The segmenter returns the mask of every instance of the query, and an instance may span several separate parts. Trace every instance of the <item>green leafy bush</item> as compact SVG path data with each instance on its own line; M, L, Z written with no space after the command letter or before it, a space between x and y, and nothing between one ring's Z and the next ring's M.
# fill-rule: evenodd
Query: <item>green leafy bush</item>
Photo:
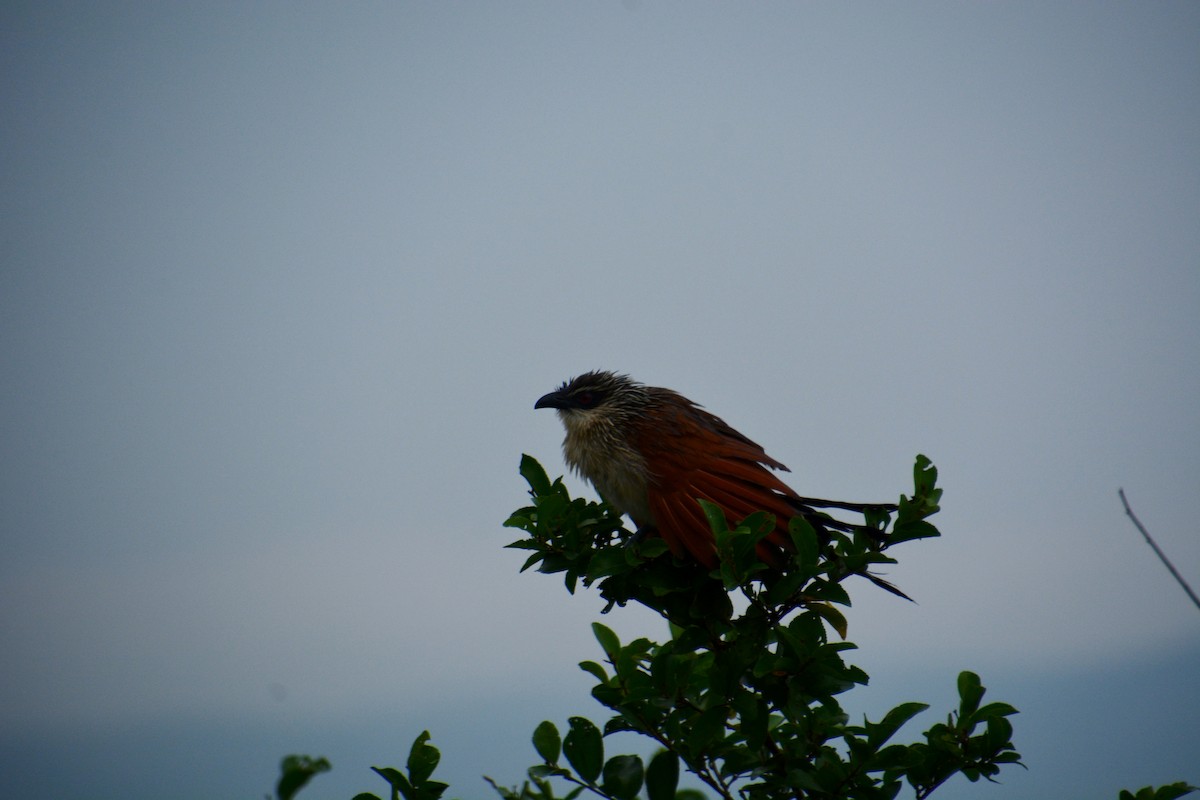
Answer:
M756 555L756 544L774 529L774 518L759 512L731 527L718 507L704 504L718 547L720 566L714 573L674 558L659 538L636 539L606 505L570 497L561 479L552 482L533 458L524 457L520 471L531 487L532 504L515 512L506 523L526 535L509 546L531 552L524 568L562 574L568 590L593 585L607 602L606 612L635 601L660 614L669 624L671 639L661 643L642 638L624 644L603 624L592 625L605 659L580 664L597 682L591 694L614 714L603 725L603 734L630 730L653 740L661 749L645 768L638 756L620 755L605 761L602 731L586 719L573 718L559 755L557 728L547 721L535 733L535 747L545 763L531 769L521 789L499 789L505 800L553 796L550 777L620 800L634 797L644 789L650 799L674 797L680 770L690 772L719 797L895 798L906 780L922 799L954 774L991 779L1006 764L1020 763L1011 741L1010 704L981 702L985 690L976 674L959 675L960 706L913 744L895 744L892 737L926 705L903 702L877 721L851 722L837 696L868 681L865 671L846 662L848 623L841 609L850 603L847 583L878 565L894 563L887 549L904 542L939 535L927 519L939 509L935 469L924 456L917 459L913 494L901 498L894 523L884 515L869 521L877 532L832 533L826 542L801 517L791 521L792 548L782 569L767 569Z

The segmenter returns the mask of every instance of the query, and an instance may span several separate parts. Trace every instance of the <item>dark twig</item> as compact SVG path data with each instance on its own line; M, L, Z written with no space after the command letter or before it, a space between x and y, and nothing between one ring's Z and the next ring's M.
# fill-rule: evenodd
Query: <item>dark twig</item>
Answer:
M1176 569L1132 511L1122 488L1118 492L1126 513L1150 546L1184 590L1195 605L1200 609L1200 600L1185 580Z

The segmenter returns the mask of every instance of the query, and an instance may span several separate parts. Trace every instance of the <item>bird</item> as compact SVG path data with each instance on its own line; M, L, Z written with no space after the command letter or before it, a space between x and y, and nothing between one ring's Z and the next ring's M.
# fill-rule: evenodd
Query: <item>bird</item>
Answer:
M862 514L894 512L896 505L851 503L802 497L777 476L789 468L767 454L762 447L704 408L671 389L643 385L624 374L608 371L590 371L570 379L535 402L534 409L554 408L566 429L563 450L565 462L576 473L590 482L609 504L636 524L639 536L658 534L675 556L695 561L711 571L718 563L715 537L698 499L713 502L738 521L759 510L775 515L776 527L759 546L758 557L769 566L779 567L782 553L790 547L789 520L797 514L811 523L825 543L833 531L883 533L876 528L839 520L818 509L839 509ZM891 590L904 595L874 575L865 576Z

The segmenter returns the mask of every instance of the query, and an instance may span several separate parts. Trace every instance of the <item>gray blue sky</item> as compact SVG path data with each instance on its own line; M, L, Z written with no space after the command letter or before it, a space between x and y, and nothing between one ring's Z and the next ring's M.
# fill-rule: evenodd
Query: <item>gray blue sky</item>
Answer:
M1019 706L1015 740L1031 769L1007 773L1003 786L948 784L940 798L1114 798L1119 788L1200 777L1200 616L1121 513L1119 486L1192 585L1200 585L1200 145L1200 7L1192 3L629 3L6 3L0 14L0 369L0 795L147 798L261 797L287 752L329 755L336 769L305 792L313 800L384 789L368 766L401 762L414 735L429 727L456 797L488 797L480 773L514 784L535 757L527 737L541 718L602 717L575 662L597 657L588 626L602 606L593 594L566 597L557 578L521 574L501 521L525 499L516 463L526 451L560 474L560 424L532 401L576 372L605 367L684 392L766 446L802 494L884 500L907 490L914 455L933 457L945 487L942 539L905 546L889 575L919 601L913 606L863 586L849 619L872 685L851 706L872 713L910 699L948 709L958 669L977 670L994 696ZM656 621L632 611L605 619L621 632L662 635Z

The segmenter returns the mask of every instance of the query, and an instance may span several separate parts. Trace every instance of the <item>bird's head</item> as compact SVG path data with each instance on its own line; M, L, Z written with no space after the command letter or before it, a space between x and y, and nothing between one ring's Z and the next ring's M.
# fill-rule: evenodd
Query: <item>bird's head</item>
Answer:
M558 389L542 396L535 402L535 408L555 408L566 425L571 428L575 425L602 420L615 421L644 407L648 398L646 387L625 375L607 371L590 371L564 382Z

